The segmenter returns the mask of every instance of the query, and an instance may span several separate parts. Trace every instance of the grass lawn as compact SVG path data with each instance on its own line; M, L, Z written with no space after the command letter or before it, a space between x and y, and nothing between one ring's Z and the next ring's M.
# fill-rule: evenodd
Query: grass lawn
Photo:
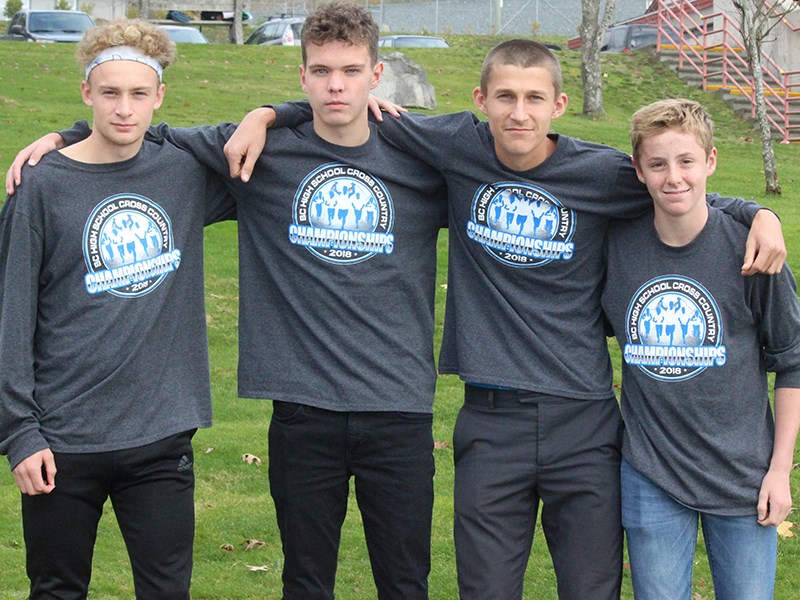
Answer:
M195 441L197 485L197 524L193 594L199 600L279 599L281 552L267 481L266 467L247 464L240 459L245 452L267 459L266 435L271 403L236 398L237 335L236 326L238 297L236 227L222 223L206 230L206 290L215 420L214 428L198 432ZM580 63L578 53L560 51L571 106L554 128L559 132L627 149L628 118L638 106L663 97L690 96L707 105L717 124L718 169L708 187L721 193L755 199L780 213L794 271L800 270L800 146L776 146L784 194L779 198L766 198L757 137L746 123L736 118L716 96L687 88L646 54L604 56L604 96L607 116L592 121L581 117ZM181 47L178 63L166 71L167 97L156 118L181 126L239 120L251 107L301 97L298 74L299 47L239 47L216 45ZM8 165L19 148L45 132L68 127L74 120L90 116L79 95L80 72L73 60L74 45L0 43L0 168ZM457 597L452 531L452 429L461 400L461 384L454 376L439 377L435 406L436 484L430 589L433 600L451 600ZM472 108L471 91L477 80L483 55L498 40L487 37L453 36L450 51L408 50L407 54L424 66L436 90L440 113ZM7 468L0 470L0 599L27 598L18 492ZM107 506L98 539L91 599L132 598L132 588L127 559L111 510ZM336 597L347 600L376 598L354 497L342 537ZM541 532L537 533L526 579L526 599L555 600L555 579ZM797 537L780 539L777 599L795 598L800 585L800 530ZM437 345L441 334L446 278L446 231L440 237L440 263L437 308ZM714 598L704 552L697 552L695 587L696 598ZM795 470L791 484L796 502L800 502L800 474ZM623 598L631 598L629 571L625 571ZM265 543L246 551L249 539Z

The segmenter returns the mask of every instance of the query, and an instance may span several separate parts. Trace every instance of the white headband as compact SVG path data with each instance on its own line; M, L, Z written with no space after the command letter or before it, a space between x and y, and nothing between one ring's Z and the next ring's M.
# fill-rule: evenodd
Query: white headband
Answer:
M162 81L163 68L159 62L144 54L136 48L125 46L115 46L106 49L99 53L86 67L85 76L87 81L92 70L99 65L105 62L119 60L126 60L138 62L146 65L152 68L158 75L159 82Z

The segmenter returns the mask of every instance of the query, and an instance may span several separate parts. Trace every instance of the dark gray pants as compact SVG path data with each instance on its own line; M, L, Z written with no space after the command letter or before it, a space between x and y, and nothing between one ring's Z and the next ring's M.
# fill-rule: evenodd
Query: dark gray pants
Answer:
M542 525L558 580L558 592L560 600L616 600L620 596L623 538L620 517L620 485L619 480L621 420L616 400L584 401L539 396L512 390L492 390L468 386L454 433L455 469L455 518L454 529L459 587L462 600L519 600L522 596L524 575L530 553L540 499L542 504Z

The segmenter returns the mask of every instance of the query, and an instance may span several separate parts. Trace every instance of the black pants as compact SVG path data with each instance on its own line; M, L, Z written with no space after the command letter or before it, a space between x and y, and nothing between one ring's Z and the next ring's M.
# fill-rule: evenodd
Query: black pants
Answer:
M519 600L523 594L523 581L532 542L540 500L542 505L541 521L558 582L558 593L560 600L619 600L622 570L622 539L619 474L621 419L616 399L581 401L559 398L537 398L529 393L510 390L490 390L467 386L465 403L458 416L454 434L455 475L454 530L460 596L462 600Z
M49 495L22 496L22 512L31 600L69 600L86 598L91 575L92 559L98 524L106 499L110 497L131 561L136 597L142 600L181 600L189 598L194 530L194 477L191 439L194 432L188 431L139 448L91 454L54 454L57 468L56 487Z
M427 577L430 570L430 547L434 472L432 426L432 415L394 412L334 412L286 402L275 402L269 433L269 474L271 494L274 500L284 555L283 600L331 600L333 595L341 527L347 511L349 480L353 477L374 579L379 600L425 600L428 596Z

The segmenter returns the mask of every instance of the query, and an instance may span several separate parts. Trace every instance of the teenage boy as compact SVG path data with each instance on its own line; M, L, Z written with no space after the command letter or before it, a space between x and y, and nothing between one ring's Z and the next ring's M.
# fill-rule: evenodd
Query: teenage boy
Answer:
M269 436L269 476L284 553L283 599L312 600L333 598L340 533L348 502L349 482L352 476L379 599L411 600L427 598L433 492L432 408L436 378L433 350L436 245L439 229L446 224L446 199L441 176L433 169L382 140L366 116L369 93L379 82L384 65L378 61L378 28L367 8L333 1L310 13L303 26L301 83L313 110L313 122L274 135L264 153L258 175L247 185L234 179L228 182L237 202L240 258L239 395L274 400ZM177 130L160 127L159 133L193 152L197 158L227 178L228 170L223 148L236 125Z
M619 502L620 416L614 393L600 302L604 273L603 240L611 219L638 216L652 205L625 152L548 132L553 120L563 114L567 106L558 59L540 43L514 39L499 45L487 54L474 99L489 124L467 112L433 117L390 119L380 126L381 135L444 174L449 194L449 276L445 327L439 367L442 373L458 373L465 382L465 401L454 431L455 475L455 542L460 594L463 599L508 600L522 598L523 582L540 499L542 503L542 524L557 575L560 599L618 599L622 573L622 533ZM785 254L777 218L768 211L759 212L768 225L756 262L764 270L780 269ZM260 146L232 139L227 150L233 174L249 173ZM243 120L240 132L257 137L274 115L271 109L259 109ZM282 121L307 119L308 109L292 104L277 107ZM723 200L747 221L756 209L751 203ZM752 268L752 251L747 247L746 268Z
M159 28L141 21L118 20L87 32L77 47L77 58L87 77L80 86L84 103L92 109L93 131L87 139L47 158L4 205L0 219L0 451L7 456L20 491L30 598L87 598L98 522L106 499L110 497L130 558L137 599L189 599L194 523L192 436L196 428L211 426L211 407L203 285L203 225L222 219L233 206L223 189L192 156L173 147L142 141L155 111L163 101L162 70L174 60L174 45Z
M747 229L706 202L706 182L718 163L709 114L695 101L675 99L656 102L637 111L632 118L631 141L636 172L652 196L654 212L632 221L612 225L608 239L608 278L601 302L623 352L621 405L624 422L622 470L622 519L627 539L634 593L637 599L689 598L699 520L702 526L717 598L772 599L777 553L777 527L791 511L790 475L800 419L800 316L795 279L788 268L774 276L741 277L735 257L743 250ZM775 372L775 420L769 402L767 371ZM661 320L663 327L647 326L647 321Z

